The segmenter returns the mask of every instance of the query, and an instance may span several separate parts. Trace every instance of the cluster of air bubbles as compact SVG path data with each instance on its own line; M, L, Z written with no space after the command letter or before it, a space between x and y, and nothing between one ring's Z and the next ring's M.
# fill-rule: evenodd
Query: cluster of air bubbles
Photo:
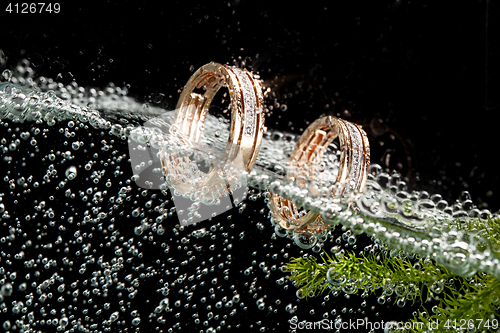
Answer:
M206 127L199 141L195 141L182 133L174 122L174 112L165 112L164 115L151 119L142 126L131 131L129 139L129 149L134 176L136 183L142 179L156 178L156 181L148 181L143 184L151 188L158 188L164 190L168 187L173 195L179 218L184 225L190 224L218 215L213 209L207 214L206 206L227 206L227 197L232 196L229 206L238 206L240 210L245 208L243 201L246 196L246 187L247 174L245 169L241 152L230 146L217 136L212 140L208 134L217 119L209 114L205 123ZM224 151L235 151L239 153L231 155L232 160L223 159ZM179 203L180 198L191 200L188 205Z
M251 173L251 184L264 188L290 199L300 207L320 213L325 223L332 228L339 224L352 229L357 233L365 233L385 242L391 247L420 255L424 257L429 256L459 275L466 276L472 275L477 271L485 271L495 276L500 276L499 266L500 260L489 247L489 242L484 237L458 230L451 221L464 221L473 218L485 221L493 215L488 209L479 209L473 202L469 193L464 191L455 203L450 204L439 194L431 194L426 191L409 190L407 184L397 171L387 172L379 164L371 164L366 187L363 192L358 193L354 210L348 208L342 201L332 197L330 187L324 186L324 181L308 181L306 185L288 181L276 174L258 168ZM300 248L318 248L322 242L318 242L316 234L306 237L290 233L276 224L276 233L280 236L292 237ZM490 258L492 262L484 263L486 257ZM284 166L285 173L291 171ZM335 181L330 177L329 182ZM331 168L335 168L334 161ZM272 222L274 217L269 216ZM305 215L304 211L298 213Z
M477 218L485 219L492 214L488 209L479 210L476 205L472 202L470 194L464 190L459 200L450 205L440 194L430 194L426 191L409 191L406 183L396 171L391 174L386 172L378 165L371 165L367 188L359 203L360 208L367 214L374 217L378 216L385 217L394 217L402 224L409 228L415 228L426 227L434 220L440 221L444 219Z
M296 296L280 268L292 257L318 253L326 246L340 256L345 249L357 250L359 234L365 233L392 248L434 259L460 275L470 276L479 269L500 277L498 258L481 235L470 235L447 224L453 218L485 218L491 212L478 209L466 192L456 203L449 204L438 194L409 190L400 175L372 164L365 190L350 207L331 195L339 165L339 147L335 143L307 173L315 176L300 186L286 177L297 170L288 162L299 135L269 130L264 135L259 155L252 172L244 173L238 159L231 165L221 164L230 124L226 119L207 114L200 142L195 144L180 134L173 122L173 111L138 102L127 95L127 89L111 84L104 89L82 87L75 83L62 84L52 79L35 76L28 63L22 62L17 68L3 73L0 85L0 144L2 171L0 194L0 245L0 310L8 316L1 323L6 331L109 332L126 328L132 332L148 324L154 331L173 332L187 325L195 331L211 332L241 328L264 332L268 329L259 318L246 319L254 309L259 315L296 316L303 308L312 317L319 315ZM268 190L290 199L303 210L319 213L329 228L313 237L294 236L266 222ZM397 298L400 306L416 291L413 285L387 281L378 304ZM341 276L329 276L333 295L357 293L356 282ZM203 205L216 205L231 196L229 208L193 225L179 221L199 218ZM341 314L365 314L366 309L327 309L323 301L319 308L323 317L342 321ZM136 163L127 148L152 156ZM148 179L143 171L150 167L160 182ZM190 201L185 209L174 202L177 196ZM438 283L428 287L436 294L442 292ZM211 187L196 186L212 177ZM138 178L144 179L145 188L137 186ZM378 244L367 251L381 250ZM237 191L245 192L236 198Z
M231 195L234 202L238 201L235 213L227 212L221 222L205 221L203 226L185 227L178 224L179 219L196 214L200 200L195 196L185 211L174 205L167 191L139 188L134 185L135 178L125 143L161 150L198 164L200 178L217 169L217 177L227 180L232 191L242 185L241 173L234 175L241 165L217 167L217 163L204 165L208 150L193 145L189 153L184 148L185 138L168 130L172 113L143 105L120 93L118 88L100 90L79 87L75 84L62 85L50 79L38 78L35 85L27 85L15 71L0 87L0 127L0 145L4 174L0 193L0 219L3 229L0 268L1 299L0 305L7 318L0 321L4 329L12 331L67 331L108 332L123 328L133 331L147 326L157 331L171 332L187 326L206 333L249 326L263 332L267 330L261 321L245 323L245 315L253 310L287 315L298 312L297 302L280 268L291 256L302 255L288 244L275 246L276 239L263 221L248 221L245 211L265 219L265 209L252 207L262 199L262 190L247 187L245 196L237 200ZM230 123L208 114L201 140L215 154L227 148L223 133ZM273 298L264 281L274 281L283 291L283 296ZM154 126L138 126L131 114L139 115ZM267 239L254 249L247 244L256 244L256 237Z

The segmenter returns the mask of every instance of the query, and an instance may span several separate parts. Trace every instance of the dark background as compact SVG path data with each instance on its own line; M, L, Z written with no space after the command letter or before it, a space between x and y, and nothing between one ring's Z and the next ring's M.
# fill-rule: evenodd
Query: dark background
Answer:
M103 87L112 82L120 86L130 85L129 93L145 101L152 100L174 108L178 93L193 70L210 61L229 63L246 61L244 66L258 72L276 94L267 104L279 103L288 105L287 112L275 111L266 119L268 127L298 132L323 113L335 114L363 125L370 136L372 147L372 161L400 171L409 179L411 187L441 194L453 202L463 189L470 191L475 202L494 211L499 209L497 188L499 181L495 164L499 103L499 70L498 5L487 1L470 1L465 4L418 1L312 2L300 3L257 1L236 1L201 3L191 1L145 4L129 1L72 6L63 4L60 14L25 14L1 12L0 47L4 53L2 67L12 67L22 58L29 58L38 74L55 78L60 72L63 82L77 81L78 85Z
M400 171L408 180L412 188L441 194L452 202L465 190L469 190L476 205L496 211L500 208L499 200L496 147L500 106L498 57L499 53L498 22L500 15L498 4L472 0L468 4L402 0L397 1L291 2L251 1L224 1L201 4L191 1L143 4L133 1L73 6L62 4L60 14L31 14L9 13L0 8L0 68L13 68L21 59L28 59L38 74L67 83L75 81L81 86L106 87L110 82L128 89L130 94L145 102L175 108L179 92L193 71L209 61L235 64L257 71L274 95L267 97L267 105L273 108L266 120L267 127L299 133L310 123L326 112L363 125L369 136L372 150L372 162ZM256 222L263 217L249 212L252 222L236 229L255 231L235 247L243 258L269 233L257 231ZM283 312L263 319L261 313L246 312L249 320L263 320L267 327L284 326ZM310 308L322 309L321 299L310 301L300 309L299 318L304 319ZM284 298L294 298L295 289L284 292L272 284L266 292ZM378 306L377 310L397 312L403 317L409 317L412 310ZM292 245L291 256L297 256L298 248ZM278 246L288 242L282 239L273 242ZM356 296L349 307L361 303ZM152 252L148 260L154 260L158 254ZM310 320L318 320L319 313L310 316ZM156 293L144 291L143 298ZM276 106L286 104L286 112Z

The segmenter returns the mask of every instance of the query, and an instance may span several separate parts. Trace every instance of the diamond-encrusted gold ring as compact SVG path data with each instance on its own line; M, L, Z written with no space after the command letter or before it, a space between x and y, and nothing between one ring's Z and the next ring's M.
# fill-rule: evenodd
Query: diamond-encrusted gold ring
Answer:
M308 181L314 177L315 169L310 167L321 160L323 153L332 141L338 137L340 145L340 161L338 173L336 178L337 188L340 193L330 193L334 196L347 198L353 193L358 193L364 189L367 178L370 161L370 151L368 139L365 132L360 126L332 116L327 116L316 120L305 130L298 141L290 158L290 165L293 171L288 175L288 179L296 182L299 187L305 187ZM271 215L276 223L287 230L291 230L296 233L312 231L318 233L327 228L321 216L317 213L309 211L305 214L300 214L295 204L290 200L271 192L268 205L271 211Z
M205 116L212 101L220 88L224 87L228 89L230 97L231 123L227 146L220 162L227 165L234 163L236 159L240 159L236 165L247 172L251 170L254 164L260 148L264 129L263 95L259 80L248 71L237 67L211 62L198 69L191 77L183 89L177 104L174 118L174 122L181 134L187 137L191 143L196 143L200 140ZM162 148L161 153L161 159L164 176L175 171L176 163L183 160L174 153L167 154ZM202 179L197 181L197 186L208 186L217 183L219 170L212 168ZM177 180L168 184L181 193L188 193L194 187L190 181L181 181ZM195 89L204 89L201 93L195 92Z

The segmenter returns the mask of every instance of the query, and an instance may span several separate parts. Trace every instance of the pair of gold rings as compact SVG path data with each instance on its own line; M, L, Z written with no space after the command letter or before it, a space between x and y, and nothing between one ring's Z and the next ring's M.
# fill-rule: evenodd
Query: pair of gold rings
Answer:
M222 158L223 163L234 163L237 157L242 159L244 171L250 172L254 164L261 145L264 129L264 110L262 89L258 79L246 70L231 66L212 62L198 69L191 77L182 92L177 105L174 119L179 131L193 142L198 142L202 133L205 116L214 97L221 87L228 87L230 98L231 122L228 142ZM342 193L332 193L332 195L341 196L351 192L361 192L366 182L370 160L370 149L366 134L360 126L332 116L327 116L314 121L300 137L290 158L290 164L295 166L295 171L288 176L289 180L295 181L300 185L311 177L301 171L322 158L323 153L331 142L338 138L340 145L340 165L336 180ZM318 213L309 212L301 215L291 200L284 198L272 192L268 203L274 223L294 233L319 232L327 227ZM215 186L220 173L213 167L202 179L197 180L195 184L182 180L170 180L168 184L181 193L189 192L195 187L203 187L209 190ZM165 175L172 173L180 159L176 155L163 152L161 160ZM195 89L203 89L196 93Z

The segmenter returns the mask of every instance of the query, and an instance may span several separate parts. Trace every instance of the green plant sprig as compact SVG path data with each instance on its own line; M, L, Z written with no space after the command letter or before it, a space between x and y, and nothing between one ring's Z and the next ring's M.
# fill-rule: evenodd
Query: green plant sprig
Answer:
M311 256L296 258L292 258L286 266L286 271L291 272L290 278L299 289L301 294L306 297L317 296L328 289L345 291L347 285L348 294L362 290L372 294L380 288L387 294L393 294L390 290L399 285L401 291L399 296L414 302L421 300L430 294L424 295L425 291L433 290L438 293L445 288L454 288L454 284L448 281L455 275L441 265L434 265L431 260L418 261L414 264L400 257L392 257L387 253L358 257L353 253L331 257L325 252L321 256L322 262L318 263L315 257ZM327 275L330 269L330 280L338 283L330 284ZM439 286L434 286L437 282Z
M298 288L299 297L310 297L317 296L328 290L332 291L341 290L347 293L353 293L361 290L369 294L374 294L378 289L382 289L382 295L392 296L391 287L396 295L396 302L403 297L413 303L417 302L424 303L431 299L430 295L444 293L432 310L432 316L423 306L421 311L409 321L413 323L409 332L426 332L431 324L439 323L431 328L433 332L456 332L459 325L474 325L486 332L495 332L496 328L493 319L500 325L499 313L500 303L500 281L489 275L481 273L468 279L453 274L443 266L429 259L419 260L413 263L401 257L392 257L386 252L379 255L362 256L358 257L354 254L340 255L332 257L325 253L321 257L322 262L318 262L316 257L310 256L298 258L292 258L285 267L287 271L292 273L289 277ZM328 281L328 273L330 269L330 282L337 272L344 275L343 284L333 285ZM408 290L402 295L398 296L395 290L398 286L406 286ZM356 288L351 288L354 283ZM352 286L346 290L348 285Z
M466 278L456 275L443 266L429 259L411 261L407 258L389 255L387 250L377 255L357 256L353 253L345 255L339 252L331 258L326 252L321 256L321 263L314 256L305 256L301 258L293 258L285 266L285 271L290 272L289 278L298 288L298 297L311 297L320 295L326 291L335 292L342 291L349 294L353 294L361 290L366 294L382 289L381 296L390 296L395 293L397 306L404 306L405 302L400 303L401 299L423 304L433 298L439 301L429 313L424 306L410 321L414 324L409 332L457 332L464 328L469 331L496 332L500 324L500 280L481 272L476 274L473 278ZM492 252L500 255L500 217L489 217L485 220L475 219L450 221L444 229L453 228L466 231L470 237L480 237L490 244ZM478 243L478 250L489 245ZM431 295L444 293L443 297L430 297Z
M488 332L496 332L500 325L499 309L500 305L500 281L489 275L483 274L479 274L474 277L474 283L468 283L464 284L465 293L457 290L450 290L432 310L433 314L429 316L427 311L420 311L418 315L414 316L410 321L412 323L410 332L427 332L430 326L433 332L456 332L462 329L468 329L469 331Z

